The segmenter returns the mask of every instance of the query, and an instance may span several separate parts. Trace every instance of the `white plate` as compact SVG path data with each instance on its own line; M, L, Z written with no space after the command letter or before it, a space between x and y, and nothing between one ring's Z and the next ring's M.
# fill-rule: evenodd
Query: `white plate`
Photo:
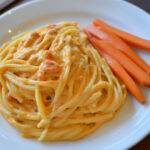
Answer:
M136 7L128 3L121 0L41 0L37 0L30 3L23 5L12 10L8 12L0 17L0 39L1 43L7 40L12 36L19 32L31 29L45 24L49 22L57 22L67 20L71 20L80 22L83 25L81 26L89 24L94 17L101 18L109 22L114 25L122 28L130 32L146 38L150 37L150 16L143 11ZM13 149L17 150L21 149L23 150L30 149L43 150L47 149L52 150L90 150L92 149L97 150L104 149L119 150L128 148L139 141L147 134L150 132L150 90L147 88L143 89L147 98L148 103L144 107L136 102L133 97L128 96L128 98L125 103L125 104L115 119L101 127L101 128L91 135L81 140L73 142L59 142L51 143L47 144L38 142L33 140L25 139L19 136L18 132L13 128L2 118L0 118L0 148L6 150ZM140 53L146 61L147 60L150 64L150 55L147 55L147 53Z
M8 5L15 0L0 0L0 11L2 9Z

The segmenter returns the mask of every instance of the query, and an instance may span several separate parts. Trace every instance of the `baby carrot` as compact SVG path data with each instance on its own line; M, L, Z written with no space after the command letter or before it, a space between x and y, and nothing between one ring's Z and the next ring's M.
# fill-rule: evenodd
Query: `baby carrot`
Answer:
M135 96L137 100L141 103L144 103L145 101L145 100L144 96L142 92L135 82L129 75L123 67L114 59L103 51L98 47L95 44L92 39L92 35L87 31L85 29L86 35L87 33L88 38L93 46L97 49L101 56L105 58L107 61L112 70L123 82L126 86L130 93Z
M127 72L141 84L144 85L150 85L150 76L147 74L138 66L129 58L123 53L115 48L109 43L101 40L99 40L93 37L92 40L96 46L103 50L104 51L109 55L119 62L127 71Z
M114 47L120 50L124 53L130 58L145 71L149 73L150 71L150 66L141 58L128 46L125 42L113 33L109 33L111 32L104 30L106 29L99 28L93 25L90 25L85 28L85 30L86 30L92 34L93 35L99 38L100 39L110 42Z
M145 100L144 96L142 92L135 82L129 75L126 71L119 63L120 62L118 62L110 56L105 53L101 51L99 51L102 56L106 59L113 72L121 79L126 86L129 92L134 96L135 96L138 101L138 102L143 103L145 102Z
M94 25L99 26L102 28L107 30L108 31L112 32L117 35L124 40L129 44L133 46L147 50L149 53L150 51L150 40L147 40L134 35L121 30L122 29L119 29L110 25L109 25L103 21L99 19L94 19L93 22Z

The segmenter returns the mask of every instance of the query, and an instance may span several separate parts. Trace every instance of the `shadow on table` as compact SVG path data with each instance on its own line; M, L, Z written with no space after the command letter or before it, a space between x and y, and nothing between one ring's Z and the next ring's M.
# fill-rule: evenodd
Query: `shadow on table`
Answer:
M9 10L14 7L23 2L24 1L26 0L16 0L12 3L11 3L7 6L1 10L0 11L0 15L7 11L8 10Z

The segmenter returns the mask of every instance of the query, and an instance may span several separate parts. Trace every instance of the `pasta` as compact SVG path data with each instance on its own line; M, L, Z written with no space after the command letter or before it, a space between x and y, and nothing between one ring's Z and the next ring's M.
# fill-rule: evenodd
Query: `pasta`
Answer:
M123 103L126 95L126 90L124 85L114 76L106 62L91 45L87 39L86 35L78 26L77 22L63 22L54 25L52 24L33 30L12 38L12 40L2 45L0 49L0 112L8 122L19 130L23 137L31 138L35 138L42 141L71 140L77 140L89 134L94 131L104 123L113 118Z

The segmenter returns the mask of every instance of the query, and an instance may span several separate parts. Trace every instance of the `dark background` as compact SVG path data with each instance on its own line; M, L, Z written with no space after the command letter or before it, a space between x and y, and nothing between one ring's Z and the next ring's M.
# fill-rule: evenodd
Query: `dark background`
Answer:
M131 150L150 150L150 135L149 135L146 137L140 142L130 149ZM150 0L125 0L127 1L134 4L135 5L139 6L140 7L146 11L150 14ZM25 0L16 0L16 1L8 6L2 10L0 10L0 14L1 14L10 9L14 7L19 4L22 4L20 3L27 1ZM26 0L28 1L30 0Z

